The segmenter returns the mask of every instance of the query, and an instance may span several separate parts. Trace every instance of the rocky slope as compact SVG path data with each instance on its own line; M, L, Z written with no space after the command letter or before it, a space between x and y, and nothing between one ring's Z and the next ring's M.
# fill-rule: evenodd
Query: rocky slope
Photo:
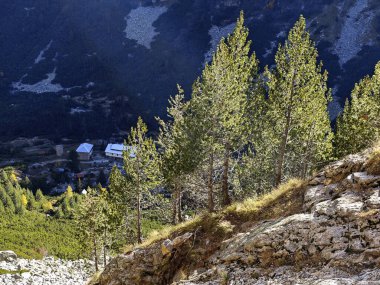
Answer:
M50 285L77 285L86 284L87 280L94 272L93 267L94 267L93 262L86 260L78 260L74 261L55 259L52 257L47 257L42 260L29 260L17 258L16 254L11 251L7 251L5 252L0 252L0 284L3 285L35 285L39 284ZM11 274L3 274L1 271L13 272Z
M137 115L143 115L144 119L154 123L154 116L162 114L166 110L167 99L176 92L176 83L181 84L188 91L218 41L232 31L240 10L244 10L255 49L262 65L273 64L274 53L279 42L283 42L289 29L302 13L307 19L312 36L317 43L321 58L330 75L330 87L333 88L335 101L331 109L333 118L339 111L355 82L372 71L380 56L379 26L380 6L377 0L168 0L101 0L97 1L77 0L59 0L55 1L35 0L2 0L0 4L0 77L0 136L33 136L41 134L77 137L107 136L117 128L125 130L133 123Z
M106 268L99 279L99 285L166 284L184 284L188 285L203 284L367 284L380 284L380 211L380 154L374 156L371 150L359 155L353 155L326 167L311 179L300 185L296 183L267 204L262 202L256 210L248 213L242 220L232 210L226 211L218 218L205 223L206 218L196 221L192 227L185 227L172 233L167 240L157 241L153 244L116 257ZM224 231L216 231L210 230L215 224L224 225Z

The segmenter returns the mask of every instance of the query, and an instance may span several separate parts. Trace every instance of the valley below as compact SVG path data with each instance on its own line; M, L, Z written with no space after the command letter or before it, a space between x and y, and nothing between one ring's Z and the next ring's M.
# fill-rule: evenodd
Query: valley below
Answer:
M334 101L330 106L331 119L335 119L354 85L363 76L370 73L380 55L377 31L379 26L380 4L374 0L340 0L286 1L214 0L142 1L136 0L122 1L118 0L90 2L86 1L59 1L55 2L37 1L32 5L28 0L16 1L6 0L1 2L0 67L0 135L2 139L23 136L32 137L40 134L52 138L56 134L78 139L109 137L113 131L130 129L140 114L151 128L158 129L154 117L164 115L167 99L175 93L177 84L183 86L189 99L192 82L200 75L200 67L209 61L218 41L232 31L240 10L245 10L248 26L252 32L251 38L262 69L265 65L273 66L276 46L283 42L287 32L301 14L305 16L313 39L316 43L325 68L329 73L329 85L333 92Z

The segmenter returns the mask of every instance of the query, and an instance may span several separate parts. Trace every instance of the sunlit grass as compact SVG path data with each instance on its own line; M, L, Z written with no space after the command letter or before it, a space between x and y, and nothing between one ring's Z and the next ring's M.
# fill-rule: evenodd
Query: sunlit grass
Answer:
M369 174L376 175L380 175L380 141L379 141L375 143L371 153L370 154L367 161L366 165L366 169Z
M243 223L247 221L258 221L263 218L276 218L290 213L299 211L303 200L304 181L297 179L291 179L269 193L258 197L254 199L248 199L242 202L235 203L221 211L216 213L204 213L195 217L194 219L176 225L166 226L159 230L152 231L146 240L142 244L136 245L128 245L124 248L124 252L129 252L137 248L144 248L148 247L156 242L160 241L188 232L194 231L200 228L207 234L222 238L233 233L236 226L234 223Z

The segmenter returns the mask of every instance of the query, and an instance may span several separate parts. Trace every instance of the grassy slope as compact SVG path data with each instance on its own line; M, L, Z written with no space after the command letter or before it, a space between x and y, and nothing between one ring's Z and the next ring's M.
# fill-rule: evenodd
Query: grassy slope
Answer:
M12 250L21 257L26 258L34 258L38 259L42 258L44 254L47 254L61 258L74 259L82 257L85 253L82 249L76 234L75 226L73 221L62 219L59 220L47 217L43 214L32 212L28 212L22 216L13 215L9 216L5 215L1 217L0 224L0 250Z
M159 231L153 232L147 240L138 247L143 248L162 240L175 237L186 232L197 232L197 248L207 248L207 252L202 252L207 256L213 253L214 248L210 245L214 244L216 248L221 241L230 237L235 233L241 231L243 227L251 226L265 219L275 219L297 213L302 212L303 198L304 197L305 185L304 181L293 179L271 192L256 199L248 199L241 203L236 203L218 213L205 213L190 221L174 226L166 227ZM126 246L125 251L130 251L136 247L130 246ZM202 243L208 240L212 242L206 246ZM199 256L193 258L199 258Z

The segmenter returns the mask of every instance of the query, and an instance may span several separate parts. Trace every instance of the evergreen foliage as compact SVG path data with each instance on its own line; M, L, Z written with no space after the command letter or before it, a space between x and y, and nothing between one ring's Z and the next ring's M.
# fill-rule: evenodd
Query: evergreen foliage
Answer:
M221 198L223 206L231 203L229 191L231 163L232 156L247 144L247 120L245 113L247 102L247 94L252 81L257 78L258 68L258 62L254 53L250 54L251 43L248 39L248 30L244 25L244 16L241 12L234 32L225 39L221 40L210 64L206 64L201 76L194 84L191 104L193 120L193 126L197 128L202 140L201 144L197 145L195 151L202 153L208 166L207 182L208 188L209 210L213 211L214 205L213 201L214 175L218 157L222 157Z
M135 210L136 236L137 243L142 243L142 229L141 225L142 217L142 199L151 196L151 190L158 186L160 179L160 166L155 144L151 138L147 137L147 127L140 117L139 117L136 127L131 129L128 139L128 144L130 147L123 155L124 161L125 179L126 193L123 195L129 195L131 203L128 207Z
M356 84L351 94L351 100L346 102L343 114L337 119L337 131L335 143L336 156L341 157L351 153L355 153L367 147L371 146L374 142L380 138L380 62L376 65L374 74L371 77L367 76L361 80L358 84Z
M318 63L315 45L306 29L305 20L302 16L292 29L285 44L279 46L275 59L276 66L272 71L267 67L264 73L266 94L262 95L262 99L252 96L255 104L251 104L253 116L252 130L255 160L257 167L263 167L266 179L273 177L269 187L278 185L285 179L292 177L306 177L320 164L328 160L332 153L332 133L327 108L331 93L327 87L327 72L322 72L322 64ZM263 169L252 172L257 176Z
M163 177L165 186L171 191L172 199L172 222L175 224L182 221L182 215L181 210L183 190L187 175L193 172L198 162L198 161L194 154L193 149L194 146L192 142L188 127L185 121L186 112L189 106L188 102L185 102L184 90L178 85L178 93L176 96L169 99L169 106L167 110L169 121L166 122L161 119L157 119L160 126L160 132L158 138L158 143L162 149L161 162L161 170Z

